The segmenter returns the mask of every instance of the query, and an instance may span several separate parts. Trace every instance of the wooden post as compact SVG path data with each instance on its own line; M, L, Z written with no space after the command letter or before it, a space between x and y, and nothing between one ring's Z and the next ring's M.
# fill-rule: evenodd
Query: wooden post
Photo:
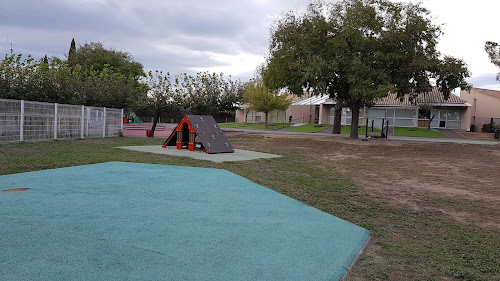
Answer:
M177 135L176 148L179 150L183 149L182 148L182 130L177 130Z
M189 139L188 150L190 151L194 151L195 145L195 133L191 132L189 132Z

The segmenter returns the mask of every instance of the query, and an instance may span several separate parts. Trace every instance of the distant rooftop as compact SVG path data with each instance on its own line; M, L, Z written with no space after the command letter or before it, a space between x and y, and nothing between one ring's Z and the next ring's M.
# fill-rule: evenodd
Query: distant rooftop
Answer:
M375 101L375 105L382 106L411 106L416 104L414 103L423 103L437 105L441 104L449 106L451 105L460 106L466 106L468 105L467 101L454 94L449 95L448 99L445 99L443 93L439 91L437 87L433 87L431 91L424 93L419 94L411 100L409 95L405 95L402 99L398 98L396 93L389 93L386 97L379 99Z
M301 99L293 102L292 105L311 105L330 104L335 104L335 102L329 98L329 95L315 95L317 96L313 96Z
M500 91L495 90L491 90L478 88L472 88L472 89L474 92L482 94L499 99L500 99Z
M439 91L437 87L433 87L431 91L425 93L421 93L411 99L410 100L410 95L405 95L401 100L396 93L390 93L385 97L375 101L375 106L412 106L416 103L423 103L435 105L458 106L469 106L467 101L454 94L450 94L449 98L445 100L443 93ZM322 95L320 96L313 96L301 99L293 102L292 105L310 105L331 104L335 104L335 99L330 99L329 95ZM496 97L500 98L500 91L490 91L492 92L496 92ZM491 90L483 90L487 92Z

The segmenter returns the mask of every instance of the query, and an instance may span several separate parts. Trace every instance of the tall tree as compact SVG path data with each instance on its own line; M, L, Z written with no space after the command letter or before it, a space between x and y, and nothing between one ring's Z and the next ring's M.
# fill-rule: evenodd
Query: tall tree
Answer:
M344 103L350 107L352 112L351 137L357 139L358 131L359 110L365 105L372 103L375 99L386 96L390 90L402 96L431 90L431 78L435 79L439 88L447 96L457 87L466 85L464 80L469 74L463 61L448 56L441 60L441 55L436 49L437 40L441 34L440 27L432 23L429 17L429 12L418 4L404 3L395 3L383 0L344 0L339 2L327 3L321 1L311 2L305 14L289 13L279 19L271 35L270 54L265 80L272 88L287 87L295 93L300 94L311 86L316 93L329 94L336 99L334 133L340 133L340 115Z
M181 97L177 91L175 91L170 78L170 74L168 72L165 76L162 71L157 70L148 72L147 79L147 85L149 89L148 91L146 103L148 108L153 111L154 114L152 130L151 131L151 137L154 137L154 133L160 116L162 113L170 111L170 112L179 110L181 102Z
M68 58L67 60L68 64L72 67L76 64L76 44L74 38L72 38L72 39L69 50L68 54Z
M498 43L490 41L487 41L485 44L485 50L487 53L492 63L496 65L496 66L500 68L500 46ZM500 81L500 71L497 75L497 80Z
M249 109L252 110L265 113L265 128L269 127L268 126L268 114L275 110L286 110L291 105L292 101L288 99L286 94L281 94L279 90L272 90L267 87L266 86L263 79L262 79L261 75L257 75L254 79L248 83L247 88L244 93L243 98L244 102L250 104ZM258 72L262 73L262 69Z
M133 77L138 78L145 75L142 64L138 62L134 61L133 57L128 53L111 49L106 49L101 43L95 42L82 44L76 49L74 57L74 64L80 64L85 69L90 69L98 71L102 71L105 67L109 67L115 72L120 73L128 77ZM69 62L69 56L68 58L68 64Z

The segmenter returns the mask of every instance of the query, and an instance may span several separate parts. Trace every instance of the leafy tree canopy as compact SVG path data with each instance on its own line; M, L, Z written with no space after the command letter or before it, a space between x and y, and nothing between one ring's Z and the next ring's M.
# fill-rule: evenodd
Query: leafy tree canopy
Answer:
M269 113L275 110L286 110L291 105L292 101L288 99L286 94L280 94L280 90L272 90L267 87L266 86L261 76L257 75L258 76L249 82L243 96L244 102L250 104L249 110L252 110L265 113L265 126L267 129L268 123L268 113Z
M194 76L184 74L176 76L175 87L181 94L184 100L184 105L185 111L195 114L210 115L216 115L222 113L228 114L234 111L237 105L242 99L244 87L243 83L238 80L226 79L221 72L220 74L205 72L201 72Z
M161 114L167 112L171 113L180 111L182 103L182 98L178 91L175 91L174 86L172 83L169 73L163 74L163 72L157 70L148 72L145 83L146 82L148 89L147 97L145 97L145 106L153 112L154 116L151 136L154 136L154 133Z
M294 93L300 95L311 86L317 94L329 94L337 99L336 116L340 116L341 104L346 103L353 111L351 137L357 138L357 130L359 110L363 105L372 103L375 99L386 96L390 90L402 95L430 91L432 78L446 97L457 87L466 85L463 80L469 75L465 62L451 57L443 57L435 48L441 32L440 27L431 22L429 12L418 4L408 3L395 3L383 0L345 0L332 3L320 1L311 2L304 14L289 12L278 20L271 32L270 55L267 62L267 70L264 74L265 83L274 89L286 87ZM340 118L335 118L334 131L340 133Z
M498 43L490 41L487 41L485 45L485 50L487 53L492 63L496 65L496 66L500 68L500 46ZM497 75L497 80L499 80L500 82L500 71Z
M91 106L101 106L119 108L134 108L147 92L144 84L139 84L134 77L128 77L120 73L115 72L107 66L100 71L85 69L79 65L72 67L57 58L49 59L45 57L38 61L29 56L25 58L21 55L11 55L4 58L0 63L0 98L15 99L72 104L83 104Z
M73 40L72 42L72 46L68 55L68 63L72 66L79 64L85 69L90 69L98 71L102 71L106 67L110 68L115 72L122 74L128 77L134 77L145 76L142 64L134 61L132 56L128 53L111 49L106 49L101 43L93 42L80 45L72 54L73 46Z

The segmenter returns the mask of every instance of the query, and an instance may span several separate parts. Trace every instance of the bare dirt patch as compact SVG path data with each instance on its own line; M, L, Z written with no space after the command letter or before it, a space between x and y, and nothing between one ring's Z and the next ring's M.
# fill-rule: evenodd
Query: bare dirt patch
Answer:
M341 172L362 187L362 192L382 203L405 208L415 211L427 210L462 224L473 225L489 231L500 233L500 146L441 143L406 142L393 140L372 140L365 142L341 137L268 134L239 136L239 138L253 141L242 142L238 148L251 149L285 154L289 153L300 154L304 161L320 170Z

